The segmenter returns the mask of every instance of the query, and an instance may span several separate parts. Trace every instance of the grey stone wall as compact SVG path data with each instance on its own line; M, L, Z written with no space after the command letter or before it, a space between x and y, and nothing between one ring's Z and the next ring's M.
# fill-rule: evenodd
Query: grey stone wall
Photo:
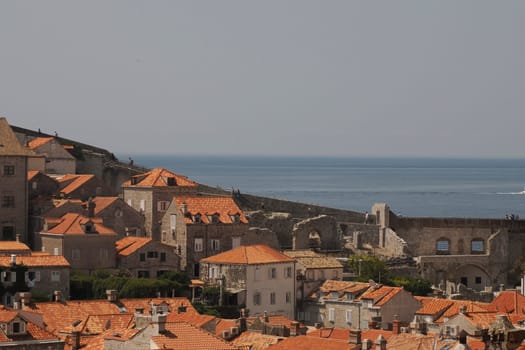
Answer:
M311 241L309 238L313 233L318 234L320 238L320 249L325 251L334 250L341 250L341 238L338 232L337 225L335 218L326 215L322 215L314 218L307 219L295 224L292 232L293 242L293 250L302 249L309 249L311 246Z

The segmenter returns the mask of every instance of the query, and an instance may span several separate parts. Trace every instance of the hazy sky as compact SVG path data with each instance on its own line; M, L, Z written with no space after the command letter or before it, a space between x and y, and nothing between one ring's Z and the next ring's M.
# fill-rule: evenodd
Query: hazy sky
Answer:
M525 156L525 1L367 1L288 1L284 0L266 1L19 1L0 1L0 116L6 117L10 124L51 133L106 148L117 154L151 153L200 154L376 156Z

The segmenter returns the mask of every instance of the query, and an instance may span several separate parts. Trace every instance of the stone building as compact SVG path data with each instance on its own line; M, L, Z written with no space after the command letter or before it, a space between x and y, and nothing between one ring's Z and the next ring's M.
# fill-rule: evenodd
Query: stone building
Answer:
M29 164L29 158L36 156L33 152L23 147L12 130L5 118L0 118L0 182L0 240L15 240L17 234L20 234L22 242L28 242L28 187L27 174L30 169Z
M119 197L113 196L101 196L92 198L86 201L66 199L53 200L54 206L42 215L46 217L60 217L68 213L74 213L101 218L105 226L115 231L120 238L127 236L145 236L144 221L144 216L131 207Z
M61 198L78 199L85 201L96 196L110 196L115 195L114 191L110 188L99 178L95 175L91 174L67 174L57 178L59 185L59 195Z
M0 348L5 349L47 350L64 350L64 341L57 336L47 331L43 322L41 322L42 316L34 313L30 313L19 310L12 310L2 309L0 312Z
M24 255L0 256L0 266L2 269L2 283L5 289L12 286L18 281L18 278L23 278L25 283L30 291L38 292L41 295L48 295L50 301L55 292L63 293L61 295L69 296L70 273L71 267L68 261L62 255L46 255L36 254L34 255ZM7 290L2 297L2 303L5 305L13 306L15 301L15 295ZM26 271L20 275L17 271L16 266L22 266Z
M164 273L170 271L179 271L180 267L180 257L174 252L174 248L146 237L133 237L129 236L121 239L116 242L117 258L117 268L128 271L135 277L148 278L158 277Z
M312 250L287 250L282 253L297 260L297 288L296 295L299 304L316 289L320 287L325 280L342 280L343 274L343 265L335 258L326 256L318 253Z
M296 279L295 260L265 245L255 245L251 246L242 246L201 260L200 271L200 278L208 285L219 285L233 295L231 303L246 306L252 316L263 315L265 311L269 314L281 314L293 319L295 318L295 300L294 296Z
M133 208L144 215L145 219L145 228L148 236L158 241L161 240L160 228L162 219L175 195L180 195L195 194L197 190L197 184L186 177L177 174L162 168L156 168L148 172L134 176L128 181L122 183L123 197L126 203Z
M176 247L181 257L181 268L194 277L199 275L199 261L204 258L235 248L241 245L263 243L245 239L249 232L248 222L244 214L236 204L231 197L219 196L200 196L176 195L166 211L162 223L162 242Z
M100 218L90 217L86 217L79 214L69 213L59 218L46 218L45 224L43 230L39 234L42 245L42 251L55 255L63 255L70 263L72 268L86 273L90 273L98 269L110 269L116 267L116 250L115 245L117 238L117 234L112 230L104 226Z
M521 258L525 249L525 220L458 218L419 218L399 217L392 213L387 204L376 204L372 210L376 214L379 239L379 248L416 257L419 272L422 277L445 289L448 281L447 294L456 294L459 283L475 291L482 291L488 288L508 283L507 273L514 262Z
M36 137L27 142L27 147L32 150L37 154L45 156L45 174L67 174L76 172L76 160L54 137Z
M361 282L349 281L326 280L314 291L307 295L304 301L300 306L298 312L298 319L303 321L308 325L313 325L318 324L325 327L360 328L367 328L368 321L363 317L361 320L360 314L359 305L356 301L360 295L369 289L370 284Z

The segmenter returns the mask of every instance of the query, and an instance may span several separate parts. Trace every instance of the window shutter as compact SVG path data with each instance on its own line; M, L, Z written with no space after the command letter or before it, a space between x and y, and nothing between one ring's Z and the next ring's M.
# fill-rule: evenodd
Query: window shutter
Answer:
M334 322L335 320L335 309L333 308L329 308L329 320L330 322Z

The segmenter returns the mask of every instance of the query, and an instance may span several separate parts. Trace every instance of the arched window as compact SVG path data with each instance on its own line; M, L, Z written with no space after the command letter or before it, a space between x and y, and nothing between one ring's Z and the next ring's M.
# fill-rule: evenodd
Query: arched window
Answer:
M484 254L485 252L485 247L484 240L482 239L476 238L471 241L471 254Z
M446 238L439 238L436 242L436 254L439 255L443 255L450 254L450 240Z

